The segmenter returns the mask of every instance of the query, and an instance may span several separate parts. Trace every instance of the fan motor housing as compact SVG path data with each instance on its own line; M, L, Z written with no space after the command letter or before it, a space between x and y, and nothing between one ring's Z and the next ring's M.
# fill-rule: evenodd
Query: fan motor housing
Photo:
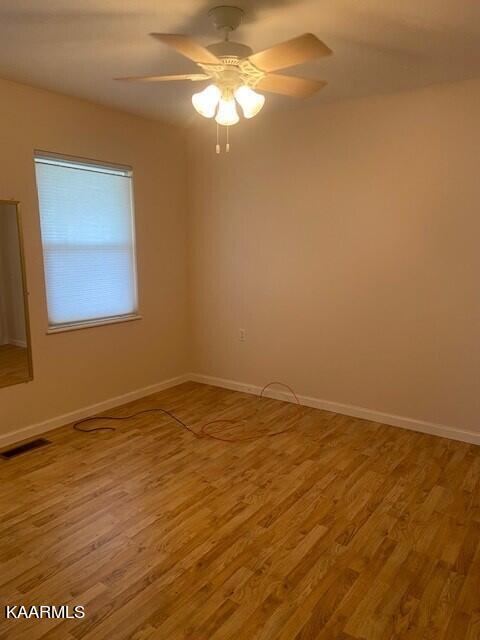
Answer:
M236 58L241 59L252 55L253 51L251 48L246 45L237 42L227 41L221 41L207 46L208 51L209 50L220 59L225 58Z

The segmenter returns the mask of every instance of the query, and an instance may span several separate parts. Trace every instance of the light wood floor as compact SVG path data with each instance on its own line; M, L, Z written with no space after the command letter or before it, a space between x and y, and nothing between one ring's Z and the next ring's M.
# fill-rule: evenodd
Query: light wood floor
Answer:
M0 387L16 384L28 380L30 376L29 372L28 353L28 349L8 344L6 345L0 345Z
M198 439L158 414L120 423L118 432L87 435L63 428L49 434L54 445L0 464L1 495L0 604L85 604L85 620L0 621L0 639L97 640L187 639L191 640L390 639L480 639L480 447L269 400L262 400L258 430L296 424L294 432L237 445ZM160 404L173 410L194 426L223 412L230 416L251 409L257 401L250 396L191 382L116 410L117 415Z

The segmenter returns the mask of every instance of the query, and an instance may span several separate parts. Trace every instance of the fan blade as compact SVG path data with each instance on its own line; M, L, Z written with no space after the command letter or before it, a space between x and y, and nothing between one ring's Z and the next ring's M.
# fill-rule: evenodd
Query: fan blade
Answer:
M255 66L264 71L268 72L289 67L300 64L311 59L322 56L330 55L332 51L312 33L307 33L290 40L276 45L264 51L253 54L248 58Z
M188 36L177 34L170 34L152 33L151 35L165 44L175 49L184 56L197 63L206 64L219 64L220 60L212 53L207 49Z
M307 98L325 86L327 82L319 80L301 78L299 77L276 74L269 74L258 82L255 88L265 91L289 96L297 98Z
M196 81L207 80L210 76L200 73L198 74L168 75L162 76L149 76L127 77L115 78L115 80L122 81L147 82L179 81L185 80Z

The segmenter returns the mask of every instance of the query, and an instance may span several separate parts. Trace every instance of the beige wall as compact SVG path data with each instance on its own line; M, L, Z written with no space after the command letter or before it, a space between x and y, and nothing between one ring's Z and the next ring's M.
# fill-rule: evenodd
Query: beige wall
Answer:
M0 80L0 133L2 153L0 157L0 199L19 199L22 204L34 363L34 382L0 389L0 435L161 381L185 372L188 368L188 342L186 316L185 144L183 132L178 129L71 98ZM39 149L131 165L134 169L139 292L143 320L46 336L47 321L37 199L33 163L33 149Z
M189 154L191 327L194 341L194 370L200 373L260 385L272 379L286 381L303 395L480 432L480 373L480 81L470 82L277 114L264 113L232 130L230 156L214 155L214 126L205 126L192 135ZM246 330L246 343L238 342L239 327Z

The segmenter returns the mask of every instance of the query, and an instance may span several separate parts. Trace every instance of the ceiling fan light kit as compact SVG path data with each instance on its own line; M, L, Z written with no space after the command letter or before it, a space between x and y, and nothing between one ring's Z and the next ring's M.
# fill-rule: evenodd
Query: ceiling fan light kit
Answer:
M230 41L230 35L240 24L244 13L241 8L230 6L219 6L208 11L214 25L225 36L222 41L204 47L188 36L177 34L165 34L155 33L151 35L196 63L203 73L166 76L126 77L118 80L149 82L188 80L193 82L210 80L210 84L202 90L193 94L192 103L196 111L205 118L215 118L217 125L217 153L220 152L218 125L226 127L227 139L226 150L229 151L228 128L240 121L237 109L238 104L244 117L248 120L258 114L265 104L265 96L256 90L264 91L299 98L309 97L327 84L323 81L278 74L274 71L294 66L318 57L330 55L332 51L313 34L307 33L255 54L250 47L241 43Z

